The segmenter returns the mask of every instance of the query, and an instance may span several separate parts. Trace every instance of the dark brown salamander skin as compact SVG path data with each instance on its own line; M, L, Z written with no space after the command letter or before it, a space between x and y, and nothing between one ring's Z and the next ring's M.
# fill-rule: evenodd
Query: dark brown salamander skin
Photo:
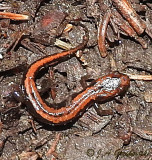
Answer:
M33 116L34 116L40 121L47 123L51 125L60 125L65 124L68 122L70 122L84 112L84 110L88 107L90 103L96 100L104 101L108 99L116 96L120 94L126 90L129 86L130 82L128 76L118 73L113 73L105 76L96 80L94 84L79 94L74 98L69 106L64 106L58 109L56 108L58 107L49 106L43 101L38 91L36 86L35 79L36 75L41 68L45 66L45 65L55 61L59 61L60 59L73 54L78 50L83 48L87 43L88 39L88 33L86 29L84 28L86 33L83 39L83 43L72 49L68 51L66 51L52 55L46 57L36 61L29 68L25 76L24 83L24 90L26 94L27 98L27 105L29 110Z

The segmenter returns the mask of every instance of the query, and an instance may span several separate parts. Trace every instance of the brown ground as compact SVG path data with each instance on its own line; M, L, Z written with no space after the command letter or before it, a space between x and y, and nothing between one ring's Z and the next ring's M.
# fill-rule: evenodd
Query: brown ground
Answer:
M151 39L145 32L141 36L149 47L144 50L138 42L120 32L119 44L116 37L109 28L109 33L111 38L106 41L109 55L105 58L101 58L97 44L97 28L100 15L104 15L104 9L98 4L102 1L84 0L54 0L50 1L46 0L22 0L16 1L0 0L0 4L4 4L9 7L6 11L31 15L31 19L27 21L15 21L7 19L0 19L0 56L2 57L0 61L0 111L1 115L0 132L0 152L2 160L29 159L33 160L38 159L81 160L135 160L139 159L144 160L148 160L152 159L152 120L151 116L152 104L152 81L132 80L128 91L122 99L118 98L109 102L98 105L106 110L112 109L115 114L99 117L92 106L87 110L80 119L73 124L55 128L38 122L32 119L24 104L13 99L11 94L14 90L18 90L23 80L23 76L28 66L35 61L47 55L62 51L62 49L54 45L54 41L58 38L75 46L82 40L83 30L77 26L73 26L73 28L68 34L60 34L60 30L53 31L52 26L44 28L39 25L45 23L42 19L44 15L48 14L55 13L56 17L52 25L60 26L61 31L65 26L61 26L64 19L72 20L75 19L80 20L89 29L89 41L80 58L75 56L57 64L48 70L53 72L53 79L46 70L45 75L38 79L37 83L40 87L45 89L47 81L54 81L56 96L54 100L55 103L60 103L75 93L80 92L83 88L80 82L82 77L87 75L91 80L107 74L111 71L117 70L120 72L134 74L152 74L152 50ZM131 0L132 5L136 9L143 6L147 9L136 12L146 21L149 31L152 27L152 17L151 2L147 0ZM49 97L47 101L51 102L53 100ZM104 1L106 4L111 3L108 1ZM117 65L111 65L113 61ZM59 9L62 14L58 15Z

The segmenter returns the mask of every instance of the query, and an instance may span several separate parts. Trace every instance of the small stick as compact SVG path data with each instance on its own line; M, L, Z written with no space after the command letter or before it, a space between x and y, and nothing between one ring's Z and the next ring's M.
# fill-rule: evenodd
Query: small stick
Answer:
M8 18L14 20L29 20L29 16L27 15L19 14L8 12L0 12L0 18Z
M130 79L139 80L145 80L149 81L152 80L152 75L135 75L127 73L124 73L129 76Z
M122 15L128 22L133 28L137 33L139 35L143 33L146 27L146 24L144 22L132 7L130 3L126 0L112 0L114 3L114 5Z
M9 6L10 5L0 3L0 10L7 10L12 8Z
M56 39L55 43L54 44L59 47L65 50L70 50L73 46L70 44L60 40L61 39Z
M58 143L60 139L61 135L60 133L57 133L55 137L55 141L53 143L51 147L46 154L47 158L48 157L52 154L56 155L55 151Z
M131 37L135 37L137 35L133 28L131 27L127 21L123 19L123 18L118 12L113 10L112 13L112 17L111 18L116 25L119 26L119 27L121 30L122 31Z
M105 40L107 28L108 24L110 20L111 15L111 11L107 11L103 17L100 21L98 31L98 45L100 53L102 57L106 57L107 55L107 51L105 45Z
M63 32L64 33L66 33L72 30L73 26L72 24L67 24Z
M146 42L140 37L139 38L137 34L131 26L130 26L128 22L123 19L121 15L117 12L113 11L112 13L112 17L111 18L114 22L114 23L120 27L121 31L122 31L131 37L132 37L141 44L141 46L145 49L148 47Z

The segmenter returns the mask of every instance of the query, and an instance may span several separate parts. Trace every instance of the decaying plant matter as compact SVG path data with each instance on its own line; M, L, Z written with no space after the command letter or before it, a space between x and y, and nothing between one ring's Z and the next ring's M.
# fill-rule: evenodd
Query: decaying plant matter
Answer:
M104 4L103 1L100 1L100 6L102 6L102 8L100 7L101 9L106 8L108 8L108 12L105 12L103 17L100 23L99 22L98 41L99 49L102 57L104 57L108 54L107 53L105 45L105 38L107 30L107 29L109 23L112 28L115 35L116 34L119 38L119 35L120 33L131 37L133 38L141 44L144 49L148 48L147 47L147 44L142 37L139 36L144 33L145 30L152 39L150 32L147 32L147 26L145 21L137 14L135 10L132 6L130 2L126 0L112 0L112 7L109 7Z

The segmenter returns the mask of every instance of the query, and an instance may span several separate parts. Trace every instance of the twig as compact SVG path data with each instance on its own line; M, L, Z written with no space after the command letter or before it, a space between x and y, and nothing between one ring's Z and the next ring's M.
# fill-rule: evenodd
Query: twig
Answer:
M47 158L48 157L53 154L53 155L57 155L55 153L56 148L60 138L61 134L59 133L57 133L55 139L55 140L52 145L51 147L46 154Z
M100 21L98 31L98 45L100 53L102 57L106 57L107 55L107 51L105 45L105 40L107 28L111 15L111 11L107 11L103 17Z
M147 43L140 37L138 37L137 33L136 33L132 27L131 27L127 21L125 21L119 13L115 11L112 11L112 19L115 23L117 25L120 27L121 31L123 31L123 32L131 37L132 37L141 44L141 45L145 50L148 46Z
M112 0L114 3L114 5L122 15L128 22L139 35L143 33L146 27L146 24L144 22L139 16L136 12L132 7L130 3L126 0Z
M139 80L144 80L148 81L152 80L152 75L135 75L127 73L124 74L128 75L130 79Z
M146 139L152 141L152 131L144 130L145 129L135 128L134 126L133 131L134 133L144 139Z
M14 20L29 20L29 16L27 15L19 14L8 12L0 12L0 18L8 18Z

